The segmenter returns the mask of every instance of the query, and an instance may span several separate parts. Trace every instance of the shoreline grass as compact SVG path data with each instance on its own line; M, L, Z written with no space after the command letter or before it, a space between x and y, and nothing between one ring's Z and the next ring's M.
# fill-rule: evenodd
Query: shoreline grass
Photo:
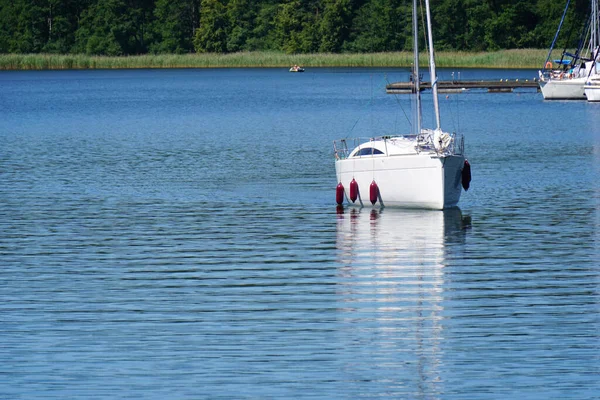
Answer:
M75 55L41 54L0 54L0 70L64 70L97 69L207 68L274 68L287 67L297 64L307 68L328 67L411 67L413 59L412 52L398 52L354 54L288 54L276 52L239 52L241 53L221 54L210 53L175 55L146 55L118 57ZM436 52L436 66L443 68L492 68L515 69L541 68L547 56L547 50L539 49L520 49L492 52L470 52L444 51ZM420 63L425 67L428 63L428 56L423 52L420 56Z

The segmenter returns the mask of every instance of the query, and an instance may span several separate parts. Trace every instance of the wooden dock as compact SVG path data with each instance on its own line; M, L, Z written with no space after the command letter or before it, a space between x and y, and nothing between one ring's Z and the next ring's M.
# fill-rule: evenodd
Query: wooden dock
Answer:
M475 89L501 93L506 92L512 92L516 89L535 89L539 92L539 83L537 79L520 79L510 80L507 79L503 80L492 81L476 80L464 80L442 81L438 81L438 91L441 93L458 93ZM386 85L386 93L396 94L413 93L414 89L412 82L399 82ZM421 91L431 89L431 82L421 82L420 87Z

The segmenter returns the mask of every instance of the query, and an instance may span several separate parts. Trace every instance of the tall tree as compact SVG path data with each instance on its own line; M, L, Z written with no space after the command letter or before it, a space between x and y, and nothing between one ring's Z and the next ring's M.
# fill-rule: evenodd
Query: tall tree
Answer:
M464 50L467 46L467 40L469 25L467 15L467 1L463 0L445 0L437 4L436 8L432 10L433 16L436 22L435 39L436 37L436 48L440 50L447 49L451 49Z
M496 50L504 48L519 48L526 47L531 41L530 33L534 28L537 21L532 11L532 4L528 1L516 1L512 4L507 4L500 8L493 18L488 21L485 38L488 50Z
M257 5L257 10L250 36L246 41L246 45L245 46L247 50L274 50L278 49L275 32L275 19L277 15L279 6L276 0L266 0Z
M300 46L299 51L305 53L318 52L322 39L322 33L321 29L324 7L322 0L305 0L303 3L303 14L301 31L300 36Z
M227 51L227 35L228 23L226 9L224 5L218 0L202 0L200 7L200 25L196 32L194 39L194 47L197 52L211 52L222 53Z
M299 52L301 46L300 33L302 30L302 21L303 17L301 0L288 0L280 4L275 20L275 35L278 48L288 53L295 53Z
M230 52L245 50L247 41L251 36L253 23L256 17L255 2L248 0L229 0L227 7L227 14L229 30L228 32L227 49Z
M352 21L353 26L350 37L351 41L345 46L345 50L361 52L370 52L395 51L403 48L406 39L402 33L403 31L401 24L400 26L401 17L396 6L396 1L390 0L371 0L363 5L358 11L356 16Z
M46 4L46 19L48 31L48 40L43 49L44 52L59 53L66 53L71 52L75 43L75 33L79 26L79 19L81 12L91 4L93 0L48 0Z
M279 5L274 24L275 38L277 49L282 50L288 53L302 53L318 51L321 39L320 25L322 10L321 1L317 0L287 0Z
M148 48L148 41L151 30L153 0L100 0L82 13L81 24L76 34L76 50L88 54L111 55L126 55L146 53Z
M154 12L155 19L153 32L154 31L155 39L154 43L150 46L150 50L157 53L186 53L194 51L193 42L194 35L199 23L199 12L200 0L157 0Z
M321 39L319 49L319 51L336 53L340 51L344 42L348 37L352 13L352 5L351 0L334 0L326 2L320 26Z
M1 3L0 10L0 53L15 53L19 52L18 47L16 44L17 26L17 20L18 12L14 1L10 2L5 1Z
M49 37L48 25L46 20L47 12L47 6L44 1L15 0L3 5L0 14L4 18L9 17L12 21L3 21L2 25L11 30L4 33L4 36L9 36L6 40L9 51L17 53L36 53L41 52L48 41Z
M106 55L122 55L147 53L228 52L248 50L276 50L290 53L313 52L366 52L412 50L412 0L98 0L0 0L0 52L8 53L71 52ZM488 50L529 47L547 48L555 33L566 0L437 0L431 4L434 21L434 35L438 48L450 50ZM590 13L590 0L572 0L557 46L573 48ZM420 34L419 40L423 45L424 39Z

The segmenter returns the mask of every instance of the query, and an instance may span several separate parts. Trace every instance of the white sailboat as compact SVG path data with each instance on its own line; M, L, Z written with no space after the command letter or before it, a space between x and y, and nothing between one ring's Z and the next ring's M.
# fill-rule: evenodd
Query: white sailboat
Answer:
M590 77L585 84L584 88L585 96L589 102L600 102L600 72L595 74L590 76ZM596 67L599 68L599 60L600 50L596 55L595 59Z
M594 62L594 71L590 71L590 75L585 84L584 88L584 92L586 97L588 101L593 102L600 102L600 74L599 65L598 61L600 61L600 49L596 49L596 50L593 62ZM592 10L592 22L597 28L600 24L598 20L599 16L598 10L597 8Z
M593 78L586 82L584 89L585 95L589 102L600 102L600 77L596 78Z
M590 76L597 73L594 57L598 50L598 20L597 15L598 7L597 0L592 0L591 4L590 23L587 30L589 32L583 37L590 42L587 46L582 42L580 48L573 54L564 51L561 60L554 60L554 64L550 59L553 48L563 23L570 1L567 2L561 21L548 55L544 69L539 72L539 83L544 99L549 100L585 100L586 98L584 87ZM579 53L583 50L584 54Z
M462 135L444 132L441 128L433 45L429 0L425 0L429 50L429 65L432 84L434 111L437 125L435 129L422 129L421 124L421 102L419 82L417 1L413 0L413 25L414 59L413 80L416 99L415 134L384 136L371 138L343 139L334 141L335 166L338 183L336 190L336 200L338 204L346 203L359 206L384 206L431 209L441 210L457 206L461 196L462 189L468 190L471 178L470 166L464 155L464 139Z
M540 86L543 97L547 100L585 100L586 98L584 88L585 83L587 79L587 75L581 76L574 72L569 74L561 73L556 74L554 78L539 81Z

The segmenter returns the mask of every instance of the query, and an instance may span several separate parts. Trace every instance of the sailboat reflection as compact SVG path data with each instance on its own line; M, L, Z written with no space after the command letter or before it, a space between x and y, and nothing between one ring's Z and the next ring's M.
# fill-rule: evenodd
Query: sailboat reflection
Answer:
M470 217L464 216L459 208L455 208L442 211L433 211L386 209L379 210L351 209L347 211L340 208L338 212L337 231L337 247L339 251L339 261L349 265L364 260L365 253L371 254L370 261L375 265L401 266L420 265L443 266L444 254L453 249L445 248L455 244L464 243L467 231L470 226ZM363 255L358 259L354 259L356 254Z
M372 379L390 379L390 386L396 385L395 379L414 380L412 387L419 388L420 395L438 392L443 384L441 364L444 350L444 291L446 284L443 270L449 260L464 247L470 221L458 208L441 211L416 211L396 209L352 209L346 212L340 210L337 221L338 283L336 290L338 301L338 318L341 328L339 336L342 346L371 367ZM344 373L352 375L357 373L350 365Z

